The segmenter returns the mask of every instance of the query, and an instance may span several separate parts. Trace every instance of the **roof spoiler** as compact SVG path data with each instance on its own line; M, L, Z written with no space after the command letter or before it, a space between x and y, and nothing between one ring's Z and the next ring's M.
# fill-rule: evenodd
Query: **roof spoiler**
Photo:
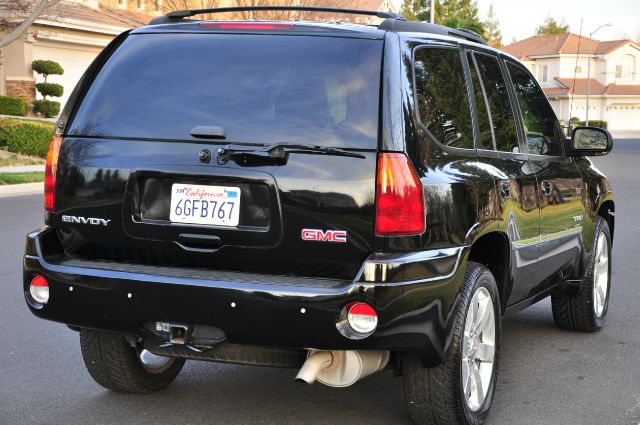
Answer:
M248 6L244 7L231 7L202 9L182 10L178 10L170 12L163 16L154 19L149 22L149 25L154 25L180 22L182 19L201 14L210 14L232 12L257 11L295 11L322 12L363 15L375 16L380 18L396 20L404 20L405 18L401 15L389 12L351 9L332 8L305 6Z

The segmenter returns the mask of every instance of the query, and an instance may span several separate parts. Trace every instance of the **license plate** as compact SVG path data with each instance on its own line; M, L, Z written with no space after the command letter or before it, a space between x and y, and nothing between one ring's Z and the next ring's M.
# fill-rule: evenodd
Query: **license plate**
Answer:
M240 197L241 193L239 187L232 187L186 184L172 184L171 202L170 221L177 223L228 226L237 226L239 222L240 204Z

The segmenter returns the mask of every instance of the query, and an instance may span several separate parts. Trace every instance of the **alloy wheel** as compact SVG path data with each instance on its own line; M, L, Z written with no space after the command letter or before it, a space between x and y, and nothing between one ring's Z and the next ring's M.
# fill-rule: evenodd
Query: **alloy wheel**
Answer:
M488 290L482 286L475 291L467 311L462 344L462 382L463 392L468 408L472 411L478 411L483 405L488 393L492 377L495 357L496 322L493 300Z

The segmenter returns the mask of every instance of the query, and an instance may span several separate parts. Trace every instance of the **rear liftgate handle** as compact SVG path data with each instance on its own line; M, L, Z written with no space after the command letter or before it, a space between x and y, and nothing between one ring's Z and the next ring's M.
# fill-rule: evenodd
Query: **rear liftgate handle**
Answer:
M186 233L184 234L180 234L177 243L180 247L186 251L201 253L212 253L218 250L222 246L221 239L217 236L213 235L191 234Z

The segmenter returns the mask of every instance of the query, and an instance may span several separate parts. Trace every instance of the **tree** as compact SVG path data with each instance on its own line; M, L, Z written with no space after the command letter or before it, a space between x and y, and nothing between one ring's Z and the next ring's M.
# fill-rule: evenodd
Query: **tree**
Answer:
M541 35L556 35L565 34L569 33L569 26L566 22L564 18L558 23L555 19L548 15L543 24L537 27L536 34Z
M499 29L499 22L495 13L494 9L493 4L491 4L487 13L487 17L484 23L485 28L484 37L487 41L489 45L493 47L498 48L502 47L502 37L501 32Z
M0 39L0 48L5 46L20 38L25 31L34 23L37 18L43 14L45 10L59 2L61 0L4 0L8 2L0 11L0 33L4 33Z
M478 10L476 0L436 0L435 5L435 23L455 28L462 28L469 29L479 34L484 34L484 25L478 17ZM401 9L401 13L409 20L413 20L428 21L430 14L430 0L405 0Z

